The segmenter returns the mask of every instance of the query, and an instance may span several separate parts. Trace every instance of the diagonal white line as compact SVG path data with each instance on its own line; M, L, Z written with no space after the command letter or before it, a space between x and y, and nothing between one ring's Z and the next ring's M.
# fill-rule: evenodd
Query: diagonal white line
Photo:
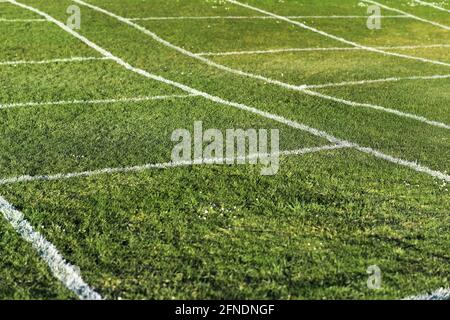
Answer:
M441 288L429 294L423 294L415 296L408 297L403 300L450 300L450 288Z
M256 7L233 0L224 0L229 2L246 8L252 10L271 16L298 26L304 29L320 34L324 36L346 44L363 49L364 50L373 52L385 55L395 56L396 57L414 60L435 64L439 65L450 66L450 63L419 57L386 51L372 47L362 45L328 33L307 25L303 23L269 12Z
M309 133L318 137L324 138L332 143L339 144L343 144L357 149L362 152L366 153L393 163L407 167L415 171L425 173L433 177L450 182L450 176L438 171L434 170L411 161L405 160L388 155L374 149L367 147L363 147L355 143L340 139L333 136L328 133L295 121L287 119L281 116L273 114L239 103L226 100L195 89L185 85L150 73L144 70L134 67L120 58L115 56L110 52L104 49L68 27L63 23L59 21L47 14L35 8L18 2L14 0L7 0L11 3L36 13L46 18L90 47L107 57L110 57L120 65L127 69L150 79L165 83L181 89L189 93L199 95L208 100L224 105L249 112L278 122L283 124Z
M204 52L196 53L196 55L201 56L218 56L241 55L266 54L289 52L304 52L327 51L355 51L366 50L356 47L328 47L316 48L284 48L280 49L258 50L241 51L219 52ZM450 44L434 44L430 45L416 45L394 46L378 46L373 48L384 50L402 50L428 48L450 48Z
M430 24L431 24L440 28L450 31L450 26L445 25L438 23L434 21L428 20L414 15L401 10L384 5L375 1L369 0L363 0L364 2L374 4L380 7L403 14L413 19Z
M437 5L434 3L424 2L426 1L415 0L415 2L416 2L423 5L432 7L439 10L446 12L449 12L450 14L450 10Z
M80 299L87 300L100 300L103 298L85 283L74 266L70 264L64 259L55 246L44 238L39 232L35 231L31 225L24 217L23 213L17 210L2 197L0 195L0 211L4 217L21 237L32 245L42 259L46 262L54 276L63 283L66 287L77 295Z
M117 103L138 102L156 100L162 100L179 98L183 98L194 97L198 95L192 94L188 94L186 95L166 95L156 96L136 97L128 98L108 99L86 100L65 100L59 101L37 102L11 103L12 104L0 104L0 109L16 108L21 107L33 107L53 105L88 104L108 104Z
M442 128L449 129L450 126L436 121L426 119L426 118L412 114L403 112L397 110L369 104L365 103L359 103L321 94L307 89L307 87L288 84L277 80L231 68L217 63L204 57L199 56L183 48L177 46L159 37L159 36L145 28L125 18L101 8L85 2L81 0L73 0L74 2L88 7L96 11L103 13L116 19L137 29L150 37L156 41L164 45L185 55L198 60L206 64L227 72L259 80L288 89L301 92L310 95L324 99L329 100L348 105L348 106L370 108L380 111L390 112L389 113L423 122L435 126Z
M140 172L152 169L163 169L199 165L213 165L219 163L227 163L239 160L248 160L271 155L286 156L290 156L301 155L323 151L346 148L350 148L350 145L342 144L337 144L335 145L329 145L318 147L313 147L294 150L289 150L271 154L252 154L245 157L223 158L217 158L201 159L189 161L158 163L148 164L126 167L107 168L95 170L70 173L65 173L50 175L30 176L26 175L22 176L0 179L0 185L37 181L47 181L62 180L80 177L87 177L107 174L137 172Z
M33 61L27 60L5 61L0 61L0 65L12 65L31 64L49 64L54 63L75 62L91 61L102 60L111 60L110 58L106 57L72 57L71 58L67 58L53 59L47 60Z

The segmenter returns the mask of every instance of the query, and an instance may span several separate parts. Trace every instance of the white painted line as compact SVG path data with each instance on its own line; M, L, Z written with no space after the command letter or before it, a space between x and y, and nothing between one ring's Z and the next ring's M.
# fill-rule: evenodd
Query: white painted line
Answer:
M428 20L414 15L401 10L384 5L375 1L369 0L363 0L364 2L374 4L382 8L383 8L400 13L409 17L416 20L430 24L446 30L450 31L450 26L445 25L438 23L434 21Z
M324 99L354 107L360 107L372 109L377 110L396 115L402 117L411 119L425 123L434 126L445 129L450 130L450 125L441 122L430 120L422 116L404 112L394 109L387 108L380 106L367 103L361 103L347 100L328 95L320 93L315 91L309 90L304 90L305 93L311 96L315 96Z
M241 55L266 54L280 53L287 52L314 52L319 51L357 51L366 50L361 48L355 47L323 47L321 48L286 48L278 49L260 50L242 51L220 52L204 52L196 53L196 55L201 56L218 56ZM411 49L444 48L450 48L450 44L435 44L431 45L418 45L396 46L387 46L375 47L373 48L384 50L406 50Z
M441 288L429 294L424 294L405 298L404 300L450 300L450 288Z
M0 18L0 22L7 22L5 23L12 22L10 23L19 22L48 22L48 20L44 19L14 19Z
M99 60L111 60L110 58L106 57L70 57L72 58L51 59L52 60L31 61L27 60L7 61L0 61L0 65L13 65L32 64L49 64L53 63L74 62L94 61Z
M312 85L303 85L304 88L309 89L317 89L333 87L337 87L355 85L361 85L378 83L391 82L405 81L410 80L431 80L446 79L450 78L450 74L446 74L444 75L418 76L402 77L396 77L377 79L368 80L354 81L350 81L335 83L331 83Z
M432 7L441 11L448 12L450 13L450 10L437 5L434 3L424 2L426 1L415 0L415 2L416 2L423 5Z
M55 246L44 238L39 232L35 231L31 224L25 219L23 213L17 210L2 197L0 195L0 211L4 217L11 225L15 230L25 241L29 242L49 267L53 275L67 287L71 291L77 295L80 299L87 300L102 300L101 296L86 284L77 271L77 268L70 264L64 259Z
M254 159L262 156L266 156L269 154L252 154L245 157L223 158L217 158L203 159L188 161L147 164L127 167L107 168L96 170L71 173L64 173L51 175L31 176L27 175L9 178L0 179L0 185L38 181L51 181L68 179L82 177L87 177L108 174L121 173L140 172L155 169L166 169L170 168L191 166L198 165L214 165L218 162L225 163L238 160L245 160ZM277 153L278 156L295 156L324 151L346 148L350 148L351 146L344 144L337 144L335 145L327 145L319 147L314 147L284 151Z
M363 147L355 143L340 139L326 132L286 118L239 103L226 100L195 89L185 85L150 73L144 70L134 67L120 58L115 56L110 52L94 43L49 15L33 7L18 2L14 0L8 0L9 2L18 6L36 13L55 23L59 27L106 57L110 57L120 65L129 70L150 79L165 83L181 89L191 94L195 94L201 96L206 99L217 103L252 113L280 123L325 139L332 143L344 145L355 148L363 152L393 163L407 167L415 171L425 173L431 176L445 181L450 182L450 176L438 171L425 167L414 162L405 160L387 155L377 150L367 147Z
M158 17L143 17L127 18L128 20L133 21L171 20L215 20L220 19L243 20L259 19L264 20L272 20L277 18L266 16L164 16ZM368 16L360 15L328 15L330 16L322 15L306 15L302 16L287 16L288 18L293 19L367 19ZM379 18L409 18L409 17L402 15L384 15Z
M161 100L181 98L185 98L197 96L193 94L188 94L186 95L169 95L155 96L137 97L127 98L109 99L87 100L66 100L58 101L36 102L13 103L9 104L0 104L0 109L4 109L24 107L33 107L55 105L63 105L86 104L110 104L121 103L138 102L156 100Z
M356 43L337 36L331 34L317 29L300 22L263 10L247 4L244 4L234 0L225 0L234 4L271 16L298 26L304 29L306 29L324 36L349 45L368 51L391 56L424 62L440 65L443 65L449 67L450 63L414 56L391 52L386 51L372 47L367 46Z
M380 111L384 111L401 116L424 122L425 123L447 129L450 127L445 124L430 120L423 117L412 114L400 112L400 111L379 106L358 103L320 94L307 89L305 86L301 86L293 85L259 75L246 72L228 67L220 64L201 56L195 54L183 48L177 46L161 38L156 34L141 26L125 18L97 6L85 2L81 0L72 0L81 5L86 6L94 10L114 18L126 24L131 26L147 35L156 41L164 45L185 55L198 60L206 64L224 71L235 74L259 80L291 90L298 91L324 99L340 102L350 106L371 108Z

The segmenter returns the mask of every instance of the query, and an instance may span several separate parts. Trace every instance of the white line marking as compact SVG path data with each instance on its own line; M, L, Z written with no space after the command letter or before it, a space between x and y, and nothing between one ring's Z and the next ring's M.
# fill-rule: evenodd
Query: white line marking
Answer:
M449 12L450 14L450 10L437 5L434 3L424 2L426 1L415 0L415 2L416 2L423 5L432 7L439 10L446 12Z
M281 81L250 73L228 67L217 63L204 57L199 56L183 48L177 46L161 38L156 34L141 26L118 15L101 8L85 2L81 0L72 0L75 2L112 17L142 32L158 42L185 55L198 60L206 64L224 71L242 76L259 80L288 89L301 92L310 95L324 99L346 104L346 105L354 107L362 107L375 109L375 110L388 112L395 115L409 118L426 123L430 125L437 126L441 128L450 129L450 126L446 125L446 124L427 119L423 117L412 114L402 112L397 110L369 104L365 103L365 104L345 100L334 97L321 94L307 89L307 87L288 84Z
M366 80L356 81L349 81L337 83L331 83L312 85L303 85L304 88L311 89L316 89L332 87L337 87L355 85L360 85L378 83L391 82L395 82L409 80L430 80L445 79L450 78L450 73L445 75L441 75L421 76L399 77L395 77L379 79Z
M166 20L204 20L227 19L235 20L256 19L267 20L276 18L268 16L171 16L169 17L165 16L160 17L144 17L126 18L131 21ZM316 16L312 15L308 16L287 16L288 18L293 19L361 19L359 18L367 19L367 16L359 15L344 15ZM411 18L406 16L402 15L384 15L380 18Z
M324 47L322 48L284 48L280 49L258 50L242 51L220 52L204 52L196 53L196 55L201 56L217 56L240 55L265 54L279 53L288 52L304 52L327 51L357 51L366 50L361 48L355 47ZM428 48L450 48L450 44L434 44L432 45L420 45L398 46L387 46L375 47L373 48L384 50L402 50Z
M331 34L317 29L300 22L263 10L247 4L244 4L234 0L225 0L234 4L268 15L290 23L296 25L300 27L322 35L340 42L368 51L391 56L430 63L439 65L450 66L450 63L419 57L386 51L372 47L367 46L356 43L337 36Z
M0 61L0 65L12 65L31 64L47 64L65 62L81 62L85 61L106 60L111 60L110 58L106 57L70 57L72 58L51 59L52 60L31 61L24 60L10 61Z
M415 296L408 297L403 300L450 300L450 288L441 288L429 294L423 294Z
M163 169L199 165L214 165L218 161L225 163L229 161L254 159L260 156L266 156L269 154L253 154L245 157L223 158L219 158L203 159L188 161L147 164L127 167L107 168L96 170L71 173L64 173L51 175L31 176L27 175L3 179L0 179L0 185L37 181L48 181L61 180L80 177L87 177L106 174L138 172L154 169ZM277 155L282 156L288 156L301 155L323 151L346 148L350 148L351 146L344 144L339 144L335 145L327 145L319 147L313 147L279 152Z
M102 300L101 296L86 284L78 273L75 267L67 262L58 251L56 247L42 236L39 232L35 231L29 222L24 217L23 213L17 210L2 197L0 195L0 211L4 217L12 226L15 230L25 241L29 242L49 267L53 275L60 281L70 290L76 294L80 299L87 300Z
M242 110L273 120L285 125L304 131L321 138L327 139L330 143L345 145L358 149L360 151L399 165L407 167L415 171L425 173L431 176L445 181L450 182L450 176L423 166L414 162L405 160L387 155L377 150L367 147L363 147L354 143L334 137L326 132L286 118L242 104L226 100L195 89L185 85L150 73L144 70L134 67L120 58L115 56L109 52L68 27L63 23L59 21L47 14L35 8L18 2L14 0L7 0L11 3L36 13L48 19L64 30L100 53L105 56L111 58L120 65L127 69L150 79L165 83L181 89L191 94L196 94L216 103Z
M405 15L413 19L430 24L431 24L440 28L450 31L450 26L445 25L438 23L434 21L428 20L414 15L401 10L384 5L375 1L369 0L362 0L365 2L369 3L374 4L383 8L400 13Z
M17 22L48 22L48 20L44 19L14 19L0 18L0 22L12 22L10 23Z
M137 97L127 98L109 99L87 100L67 100L59 101L37 102L14 103L8 104L0 104L0 109L16 108L21 107L33 107L37 106L60 105L87 104L104 104L121 103L136 102L156 100L162 100L178 98L185 98L197 96L193 94L188 94L186 95L169 95L155 96Z

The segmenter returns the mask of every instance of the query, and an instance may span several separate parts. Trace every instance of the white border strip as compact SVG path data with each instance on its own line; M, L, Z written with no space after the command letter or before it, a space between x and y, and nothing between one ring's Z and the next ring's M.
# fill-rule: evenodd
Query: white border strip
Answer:
M264 54L268 54L288 52L300 52L333 51L358 51L365 50L360 48L354 47L323 47L321 48L283 48L279 49L259 50L240 51L220 52L204 52L196 53L196 55L201 56L218 56L241 55ZM450 48L450 44L434 44L430 45L416 45L394 46L385 46L375 47L373 48L384 50L400 50L417 49L440 48Z
M77 268L70 264L64 259L55 246L44 238L39 232L35 231L29 222L24 217L23 213L17 210L2 197L0 195L0 211L4 217L21 237L32 245L42 259L46 262L54 276L59 280L70 290L77 295L80 299L87 300L102 300L101 296L86 284L77 271Z
M161 38L156 34L141 26L118 15L101 8L85 2L81 0L72 0L81 5L86 6L94 10L114 18L142 32L156 41L164 45L185 55L198 60L208 65L224 71L242 76L264 81L264 82L276 85L290 90L299 91L305 94L340 103L354 107L358 107L371 108L379 111L383 111L400 116L423 122L430 125L436 126L441 128L450 129L449 125L435 121L413 114L407 113L392 109L366 103L361 103L340 99L339 98L325 95L307 89L307 87L288 84L281 81L250 73L228 67L215 62L204 57L199 56L183 48L177 46Z
M403 300L450 300L450 288L440 288L430 294L423 294L415 296L408 297Z
M53 63L74 62L94 61L99 60L112 60L108 57L73 57L69 58L63 58L46 60L36 61L19 60L15 61L0 61L0 66L3 65L12 65L33 64L49 64Z
M364 1L364 2L374 4L382 8L400 13L409 17L416 20L430 24L446 30L450 31L450 26L445 25L438 23L434 21L428 20L414 15L401 10L384 5L375 1L369 0L361 0Z
M362 152L411 169L417 172L425 173L435 178L450 182L450 175L448 175L413 162L390 156L379 151L368 147L363 147L355 143L337 138L326 132L286 118L239 103L226 100L195 89L185 85L150 73L144 70L134 67L120 58L115 56L110 52L99 46L68 27L63 23L57 20L51 16L35 8L18 2L14 0L7 0L11 3L36 13L46 18L57 25L62 29L103 55L111 58L118 64L131 71L150 79L165 83L181 89L191 94L196 94L208 100L224 105L252 113L280 123L325 139L332 143L336 144L347 145L356 149Z
M426 1L415 0L415 2L425 6L428 6L436 9L442 11L450 13L450 10L437 5L434 3L424 2Z
M108 104L119 103L138 102L156 100L161 100L181 98L185 98L199 96L194 94L187 94L185 95L165 95L157 96L135 97L129 98L109 99L87 100L69 100L41 102L32 102L18 103L4 104L0 104L0 109L4 109L24 107L33 107L55 105L63 105L86 104Z
M277 18L266 16L164 16L158 17L140 17L128 18L128 20L133 21L141 21L164 20L208 20L225 19L238 20L254 19L269 20ZM325 16L323 15L309 16L287 16L287 18L294 19L358 19L362 18L367 19L368 16L360 15L333 15ZM410 18L410 17L403 15L384 15L379 18Z
M265 14L298 26L304 29L320 34L324 36L346 44L355 47L368 51L381 54L383 55L387 55L413 60L430 63L439 65L443 65L449 67L450 63L414 56L391 52L386 51L372 47L359 44L331 34L320 30L302 23L261 9L256 7L233 0L224 0L226 1L260 13Z
M237 160L245 160L257 158L263 156L267 156L270 154L252 154L245 157L223 158L215 158L194 160L190 161L174 162L147 164L127 167L107 168L95 170L70 173L64 173L51 175L31 176L27 175L9 178L0 179L0 185L37 181L48 181L61 180L82 177L88 177L107 174L121 173L140 172L152 169L163 169L199 165L213 165L218 163L228 163ZM327 145L319 147L313 147L284 151L275 154L279 156L286 156L301 155L323 151L346 148L350 148L350 146L345 144L338 144L334 145Z

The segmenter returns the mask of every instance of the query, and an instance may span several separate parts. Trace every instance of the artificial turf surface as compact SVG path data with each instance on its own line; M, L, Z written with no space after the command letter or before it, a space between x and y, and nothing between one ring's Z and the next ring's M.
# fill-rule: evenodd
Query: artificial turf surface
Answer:
M22 212L33 227L53 243L69 262L79 267L84 280L105 298L193 299L197 298L352 299L401 298L449 286L450 256L450 196L446 182L350 149L344 149L282 158L279 174L262 178L258 166L198 166L55 180L0 185L0 194ZM178 128L192 129L194 121L203 121L205 128L280 128L282 151L330 144L326 140L251 113L214 103L199 96L152 101L90 104L64 104L0 109L0 180L22 175L58 174L170 161L172 131ZM323 130L333 135L444 172L450 172L450 137L449 130L367 108L351 107L220 70L164 46L139 31L111 17L83 6L80 34L134 66L228 100L238 102ZM182 90L140 76L111 61L91 61L34 65L0 65L0 104L73 100L116 99L160 95L185 95ZM217 63L298 85L450 73L450 67L357 50L351 51L298 52L207 57ZM135 22L173 43L196 53L276 49L349 46L288 23L271 19L213 19L209 20L139 20ZM359 102L367 102L449 123L450 79L412 80L319 89L322 93ZM16 234L5 219L0 222L0 298L77 298L54 278L34 250ZM90 57L101 55L50 22L0 22L0 61ZM450 44L450 32L414 19L384 18L382 30L368 30L363 19L296 19L321 30L369 46ZM128 18L176 16L253 16L261 14L220 0L185 1L92 0L88 2ZM247 2L280 15L365 15L367 10L356 1L260 1ZM450 25L450 15L425 6L409 6L409 0L380 1L427 19ZM64 22L69 0L54 1L22 0ZM389 50L449 62L449 48ZM38 19L42 17L8 3L0 3L0 18ZM381 290L368 290L366 268L377 264L382 270L383 280Z

